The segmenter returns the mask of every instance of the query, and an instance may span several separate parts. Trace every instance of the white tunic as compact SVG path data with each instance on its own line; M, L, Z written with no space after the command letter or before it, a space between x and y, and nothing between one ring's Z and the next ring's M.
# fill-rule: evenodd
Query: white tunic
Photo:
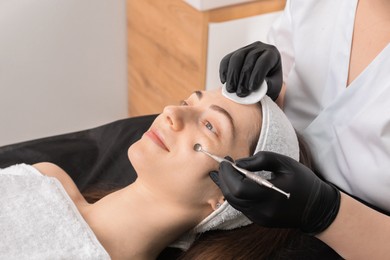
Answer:
M354 22L357 5L357 0L288 0L284 13L271 30L269 42L275 44L282 53L284 80L287 86L285 112L295 127L308 142L316 164L325 178L347 192L390 212L390 48L389 44L347 88L347 80Z

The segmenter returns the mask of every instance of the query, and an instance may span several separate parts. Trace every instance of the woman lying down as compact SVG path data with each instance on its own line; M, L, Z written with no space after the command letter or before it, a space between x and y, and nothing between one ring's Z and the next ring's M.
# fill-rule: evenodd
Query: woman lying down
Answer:
M268 97L264 97L260 104L250 105L240 105L223 97L220 89L211 91L196 91L178 106L167 106L144 135L128 149L128 156L139 177L135 182L106 196L94 203L88 203L66 172L53 164L43 162L31 166L23 164L13 166L0 170L0 259L155 259L163 249L169 246L176 246L188 251L181 258L188 259L194 256L203 259L217 258L228 259L224 256L236 259L265 258L292 252L291 247L300 237L295 230L281 230L265 229L254 225L225 201L221 192L209 176L210 171L218 169L218 164L204 154L193 150L194 144L199 143L210 152L223 157L228 155L234 159L250 156L259 150L275 151L299 159L298 141L294 131L281 111ZM207 247L202 248L202 239L206 234ZM219 251L212 248L217 245L223 249ZM245 229L244 235L234 235ZM232 235L234 239L229 245ZM221 237L223 242L218 242Z

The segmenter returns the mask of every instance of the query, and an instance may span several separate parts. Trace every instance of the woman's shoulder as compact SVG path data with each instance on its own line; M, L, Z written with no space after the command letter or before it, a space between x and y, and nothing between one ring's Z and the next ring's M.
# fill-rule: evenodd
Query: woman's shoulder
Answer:
M71 178L62 168L55 164L48 162L40 162L42 163L37 163L33 165L32 166L38 170L43 175L56 178L62 185L69 196L75 204L79 209L84 206L88 205L87 201L85 199L74 182Z

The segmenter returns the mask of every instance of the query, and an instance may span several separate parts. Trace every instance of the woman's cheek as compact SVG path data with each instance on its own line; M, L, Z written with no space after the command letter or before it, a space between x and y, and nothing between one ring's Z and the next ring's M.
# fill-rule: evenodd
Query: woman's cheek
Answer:
M206 158L206 160L205 160L199 164L199 175L202 177L207 176L208 178L209 172L214 171L218 171L219 169L219 165L217 162L210 158Z

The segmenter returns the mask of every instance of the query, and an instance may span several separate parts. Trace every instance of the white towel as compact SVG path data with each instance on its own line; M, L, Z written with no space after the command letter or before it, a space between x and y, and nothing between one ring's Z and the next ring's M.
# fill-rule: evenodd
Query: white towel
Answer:
M0 170L0 259L95 259L110 259L108 254L99 242L96 237L79 212L59 181L55 178L44 176L32 166L24 164L19 164Z

